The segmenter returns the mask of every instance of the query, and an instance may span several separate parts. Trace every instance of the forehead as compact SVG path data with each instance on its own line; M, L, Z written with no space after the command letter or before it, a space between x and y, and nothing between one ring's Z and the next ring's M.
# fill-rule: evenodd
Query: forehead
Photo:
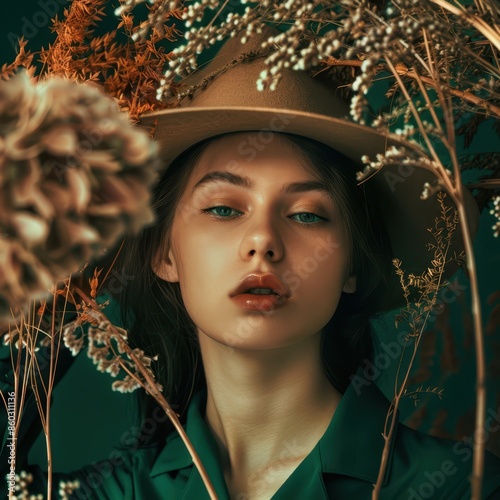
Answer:
M259 177L259 173L263 172L263 168L267 166L267 170L275 171L277 175L297 176L303 179L319 179L313 169L308 165L299 149L288 139L282 135L265 131L267 132L238 132L213 139L204 150L193 171L191 181L195 183L197 178L213 170L227 170L236 173ZM262 167L254 170L251 165Z

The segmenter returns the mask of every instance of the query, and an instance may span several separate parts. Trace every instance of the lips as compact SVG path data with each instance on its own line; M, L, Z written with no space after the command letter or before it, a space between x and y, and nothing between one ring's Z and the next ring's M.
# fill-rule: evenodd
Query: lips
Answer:
M231 297L243 294L248 294L250 290L258 288L263 289L271 289L277 296L284 298L290 298L290 292L283 282L276 276L272 274L250 274L242 280L239 284L230 294ZM266 295L256 295L258 298Z

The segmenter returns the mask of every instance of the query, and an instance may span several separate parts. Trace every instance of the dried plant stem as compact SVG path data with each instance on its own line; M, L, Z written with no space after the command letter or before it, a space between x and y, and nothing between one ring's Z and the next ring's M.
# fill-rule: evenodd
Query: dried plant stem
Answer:
M471 285L472 301L471 305L473 317L476 361L476 399L475 436L480 435L485 420L486 406L486 389L485 384L486 372L484 350L484 335L482 323L482 316L476 266L471 234L464 201L463 190L460 168L455 146L455 130L451 108L440 86L438 86L438 95L447 127L447 136L444 142L449 152L453 167L455 182L450 194L457 207L466 257L467 268ZM473 448L473 471L471 483L472 489L472 500L480 500L484 461L484 440L475 438Z
M500 118L500 107L493 104L470 93L470 92L454 89L450 86L445 90L454 97L457 97L474 105L485 109L496 117ZM430 77L421 76L422 81L426 84L436 88L438 84ZM413 79L416 79L416 74L412 69L403 75Z
M454 129L451 125L453 118L450 112L450 107L438 82L435 82L446 123L448 136L442 139L451 156L454 172L454 180L448 175L437 156L428 136L425 131L417 110L400 76L391 61L387 58L387 63L398 83L400 89L407 100L413 115L432 156L436 160L434 165L435 173L446 188L457 208L462 232L468 270L471 283L472 301L472 311L474 319L474 330L476 353L476 392L477 396L476 407L476 420L475 424L476 432L481 432L485 416L486 393L485 384L485 365L481 310L480 305L476 268L469 225L465 208L459 162L456 155ZM474 450L472 484L472 500L479 500L480 496L484 461L484 443L480 440L474 440ZM395 421L393 417L388 435L384 436L385 442L379 473L372 495L373 500L378 498L387 464L389 444L395 427ZM400 390L395 397L391 412L395 413L404 390L415 355L414 351L408 370ZM419 342L415 341L417 348Z
M439 74L436 70L434 62L435 56L432 45L429 42L427 31L424 27L422 33L424 40L424 44L429 64L429 73L432 77L432 82L439 82ZM434 121L434 123L440 133L444 135L443 129L435 111L432 103L423 82L422 78L418 75L416 70L414 70L416 74L417 80L420 90L424 97ZM442 95L442 89L438 85L438 91L441 99ZM449 120L447 120L447 124L449 124Z
M390 445L393 437L397 421L395 417L398 410L401 399L403 397L410 371L414 361L420 340L422 335L422 330L415 341L414 350L405 377L399 389L394 397L386 417L385 427L386 429L389 417L392 415L389 431L383 433L384 445L377 480L372 491L372 500L378 500L388 462Z
M210 481L203 464L199 458L193 446L178 419L177 415L172 409L169 404L163 396L158 390L155 383L131 350L127 353L134 362L145 379L148 385L147 389L150 394L160 405L170 419L179 434L190 454L194 463L197 468L210 496L211 500L217 500L217 495L213 486Z
M401 367L401 363L404 350L401 356L396 376L395 385L395 395L387 415L383 436L384 440L384 444L377 481L372 491L372 500L378 500L388 462L390 445L395 431L397 421L395 417L399 407L400 402L405 392L409 377L418 349L426 323L430 314L430 310L428 310L423 321L420 331L414 342L413 351L403 380L399 388L397 386L397 380L399 376L399 371ZM443 267L446 260L449 249L450 243L449 241L443 256ZM388 432L385 432L388 418L393 415ZM440 286L444 268L442 267L437 287L438 291Z
M157 388L154 380L153 380L129 347L124 343L126 346L127 353L134 362L146 381L147 385L145 388L152 397L158 402L173 424L188 450L192 458L194 463L197 468L210 496L211 500L217 500L217 495L212 485L204 467L188 437L178 419L177 415L172 409L167 401Z
M15 369L13 370L14 376L14 423L15 421L14 433L12 437L15 448L16 450L17 444L17 440L19 428L20 414L21 413L19 409L23 407L20 405L18 387L19 389L19 371ZM9 489L8 498L11 499L15 498L15 493L10 490ZM6 411L8 406L3 393L2 394L2 398L4 402ZM19 366L20 356L21 356L20 352L19 352L16 366ZM12 363L14 365L12 355L12 350L11 352L11 359ZM15 458L14 454L14 470L16 465ZM24 397L21 398L24 399Z
M455 6L444 0L431 0L433 3L454 14L465 19L481 33L500 51L500 35L482 19L476 16L471 16L467 11Z
M212 18L211 20L205 28L207 30L211 27L218 16L219 16L226 6L228 4L229 0L225 0L218 10Z
M493 52L493 56L497 65L495 67L482 57L480 64L487 70L492 74L490 75L500 79L500 62L496 53L497 52ZM467 45L462 49L471 56L477 56ZM485 43L490 43L488 42L482 42Z
M398 71L389 58L385 59L389 68L393 74L401 91L406 99L411 110L414 118L430 153L434 160L437 168L440 169L443 177L448 177L444 171L444 167L442 167L440 159L426 131L415 105L404 84L400 76Z
M469 189L479 188L484 189L500 189L500 179L487 179L483 180L480 180L476 183L469 184L467 185Z
M476 361L476 403L475 426L475 436L482 436L483 425L485 420L486 404L486 389L485 384L486 374L484 348L484 336L479 292L475 259L467 214L463 201L463 185L461 181L459 165L455 151L451 151L456 181L454 200L457 206L466 255L466 261L471 287L473 320ZM474 439L473 450L472 500L480 500L484 461L484 439Z
M367 10L367 13L378 23L385 26L388 26L387 23L374 12L371 10ZM429 71L429 69L425 61L422 57L418 52L414 52L413 54L416 59L423 67ZM402 45L405 49L409 49L411 45L402 38L398 39L398 43Z
M482 318L476 272L475 260L472 247L472 240L467 228L468 224L462 222L466 216L464 206L459 211L464 240L467 256L467 266L471 280L472 302L472 309L474 320L474 330L476 357L476 408L475 435L481 435L485 418L486 398L485 377L486 379L483 335ZM472 488L472 500L479 500L481 496L481 487L483 474L484 456L484 441L481 439L474 439L474 446Z
M146 389L153 398L158 402L169 418L178 432L189 452L192 458L194 463L197 468L210 496L211 500L217 500L217 495L213 486L200 459L178 419L177 415L172 409L169 404L163 396L158 390L155 383L131 350L127 353L134 362L145 379L147 383L147 387Z
M55 374L62 335L62 331L57 335L58 341L57 347L55 343L56 333L56 327L55 323L57 303L56 297L54 293L54 300L52 306L52 322L51 327L50 350L49 373L49 379L47 384L46 397L45 420L44 431L46 444L47 460L47 498L52 498L53 480L52 482L53 468L52 452L50 431L51 413L51 401L55 378ZM69 287L70 280L66 285L66 295L64 303L63 317L64 317L66 305L68 303Z
M17 440L20 428L22 411L27 391L28 379L28 370L24 369L22 381L20 375L22 364L23 351L26 351L25 367L31 360L31 356L28 354L29 346L27 345L25 350L19 347L23 345L24 339L23 333L25 325L25 321L22 315L16 328L18 335L18 343L19 341L16 358L13 351L15 342L10 343L11 349L10 353L12 366L14 377L13 389L15 402L14 403L14 419L15 423L13 436L14 450L17 448ZM13 499L17 498L14 492L9 491L8 498ZM15 457L14 457L14 470L16 466ZM2 398L7 406L3 393ZM9 334L12 334L9 327Z
M467 102L478 107L486 109L487 112L500 119L500 106L497 106L469 92L455 89L449 86L448 85L446 92ZM405 68L403 69L399 65L394 68L398 74L408 78L420 81L427 85L437 89L438 85L436 81L431 78L419 74L414 70ZM330 57L324 61L329 66L361 67L363 60L354 60L338 59Z
M419 86L421 92L427 105L427 109L428 109L433 119L434 124L440 133L444 134L441 124L438 118L431 101L422 79L416 71L415 73L417 82Z
M158 389L156 383L128 345L124 340L121 340L121 335L112 324L109 329L116 334L116 338L120 339L121 347L130 359L134 362L137 369L144 378L145 382L135 376L136 381L157 401L171 421L184 443L193 460L194 464L198 470L208 492L211 500L217 500L218 498L214 488L203 465L179 420L177 415L172 409L163 395ZM89 313L99 322L108 321L106 317L98 308L97 304L81 290L75 287L75 291L85 302L90 309ZM132 372L128 371L129 374L133 376Z
M52 451L50 433L51 405L51 401L54 373L55 369L54 358L55 342L54 321L56 310L56 300L53 301L52 316L52 333L50 341L49 379L47 385L44 432L45 436L47 457L47 498L52 498L52 478L53 468Z

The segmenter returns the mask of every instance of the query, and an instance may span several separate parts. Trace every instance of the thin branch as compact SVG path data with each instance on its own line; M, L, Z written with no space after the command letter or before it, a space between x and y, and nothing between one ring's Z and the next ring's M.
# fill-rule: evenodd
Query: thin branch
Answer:
M474 322L474 333L476 353L476 415L475 426L476 432L480 432L485 419L486 409L486 393L485 382L486 374L481 310L475 260L469 223L465 207L463 187L461 179L460 165L457 157L456 148L455 131L450 101L444 95L441 85L437 82L436 88L440 104L446 124L447 135L444 143L450 155L454 173L454 188L450 193L457 207L466 255L466 261L471 283L472 301L472 310ZM474 447L472 485L472 500L479 500L481 495L481 487L484 463L484 440L474 440Z
M500 106L497 106L467 91L455 89L449 86L444 90L451 95L460 98L469 103L484 109L496 117L500 118ZM436 81L429 77L420 75L415 70L404 68L396 64L395 69L398 74L408 78L416 80L420 79L424 83L436 89L437 85ZM361 67L363 61L359 60L352 60L338 59L331 57L329 57L323 61L329 66ZM379 65L381 69L387 69L383 65Z
M478 183L466 184L469 189L479 188L484 189L490 189L494 190L496 189L500 189L500 179L486 179L476 182Z
M421 78L415 70L415 78L419 86L421 93L425 100L427 105L427 109L428 109L433 119L435 125L439 132L444 135L444 132L442 128L441 123L437 115L430 99L427 91L425 87Z
M467 267L471 284L472 308L474 327L474 335L476 358L476 396L475 435L480 435L485 420L486 410L486 391L485 382L486 376L484 346L484 336L476 265L469 222L465 208L463 186L460 174L460 167L455 150L452 150L452 159L455 176L455 189L460 222L465 250ZM473 449L472 499L477 500L481 499L481 487L483 474L485 442L481 439L474 439Z
M436 164L436 169L442 169L441 173L443 177L447 177L441 164L441 161L427 133L417 110L400 76L398 72L388 57L386 60L391 71L396 79L400 89L407 101L422 136L427 146L429 152L433 158Z
M498 58L496 51L492 48L493 59L494 58L497 65L496 67L491 64L486 60L482 57L479 62L483 67L491 72L494 77L500 78L500 66ZM476 58L478 57L478 54L472 51L468 44L461 49L468 53L467 54ZM488 40L482 40L484 41L474 43L477 45L484 44L492 45Z
M158 390L156 382L154 380L130 347L125 341L121 339L121 335L112 324L110 329L121 343L121 346L126 354L135 364L138 370L144 378L144 382L137 379L141 385L160 405L171 421L184 443L193 460L194 464L197 468L210 496L211 500L217 500L217 495L203 464L199 458L197 453L184 430L176 414L172 409L162 393ZM84 301L91 311L91 315L100 322L104 321L108 321L106 317L98 308L96 302L86 295L83 291L74 286L75 291Z
M377 481L372 491L372 500L378 500L383 480L388 463L390 444L394 435L396 420L395 416L398 409L400 401L404 394L409 377L423 333L426 324L431 311L430 308L427 312L413 347L413 352L403 380L399 389L395 395L388 413L388 417L392 411L393 416L388 433L384 431L384 444ZM443 274L443 268L438 279L437 289L432 300L434 300L437 293L440 287ZM443 264L446 260L446 256L449 250L450 242L448 240L447 248L443 255Z
M432 2L455 15L464 19L473 26L481 33L500 51L500 37L493 28L488 25L484 20L476 16L472 16L466 11L455 6L444 0L431 0Z
M52 306L51 331L50 344L49 376L49 379L47 383L46 406L45 413L45 422L44 431L46 444L47 460L47 465L48 469L47 474L47 498L52 498L52 479L53 468L52 451L50 435L50 428L51 406L52 392L56 368L54 356L55 346L55 324L57 300L56 290L54 294L54 298Z

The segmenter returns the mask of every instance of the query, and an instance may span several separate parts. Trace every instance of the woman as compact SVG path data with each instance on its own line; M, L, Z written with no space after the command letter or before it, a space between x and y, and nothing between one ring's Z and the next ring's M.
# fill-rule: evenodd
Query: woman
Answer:
M371 354L371 344L366 324L367 307L360 313L350 304L347 295L342 313L330 322L342 295L356 292L367 304L377 288L364 275L358 286L353 269L369 269L369 255L362 254L371 241L366 235L366 217L351 199L355 183L343 181L350 165L338 153L335 171L326 162L326 147L298 137L276 134L243 170L233 167L240 147L252 134L236 133L207 141L187 153L196 156L196 164L181 192L171 228L159 226L151 231L157 234L145 242L145 249L151 249L144 262L153 262L152 271L161 279L156 297L163 307L168 303L168 290L178 290L193 327L178 336L186 343L186 333L191 334L192 354L201 353L204 381L208 387L207 419L226 470L226 479L231 492L245 492L254 498L256 486L262 496L270 498L281 481L291 473L316 444L328 425L342 394L332 384L344 391L354 367ZM162 315L143 300L137 308L138 319L134 333L143 346L145 332L163 331L154 321ZM171 390L169 383L181 379L168 371L164 380L175 403L182 402L181 392L190 393L188 385ZM293 455L283 459L283 444L291 439L300 443ZM158 363L163 364L174 346L168 345ZM189 356L189 346L184 357L180 347L175 350L177 360ZM329 323L330 337L322 336L319 332ZM157 339L149 340L154 350L161 341L161 332ZM146 293L136 288L135 302ZM177 172L190 163L181 160ZM326 354L325 365L321 363L321 351ZM155 278L149 277L143 281L146 286ZM165 283L179 283L181 287L171 287ZM306 423L316 421L314 430ZM175 180L160 185L176 185Z
M369 498L378 474L384 443L382 435L390 404L371 381L351 383L358 367L373 354L369 316L402 302L402 293L391 277L391 257L400 257L409 271L422 272L429 257L423 253L428 228L439 213L437 201L417 205L422 184L432 179L432 174L415 170L410 180L396 187L379 174L359 188L354 177L362 154L374 155L385 150L385 139L372 130L346 122L347 106L320 83L299 72L287 71L276 93L258 91L254 84L262 68L262 55L255 52L261 39L254 37L244 48L237 39L227 42L205 74L225 67L203 90L197 90L189 105L151 115L145 122L156 122L156 134L169 165L155 191L156 224L126 246L124 267L138 278L122 297L126 323L132 324L131 341L159 356L156 369L167 399L176 406L220 499ZM81 488L74 492L75 498L208 498L202 480L178 435L162 424L146 446L63 478L79 478ZM429 437L398 423L381 492L381 498L469 498L471 462L453 442ZM485 468L483 498L500 498L500 460L488 453ZM250 54L245 63L232 64L243 49ZM146 401L145 416L154 418L156 408Z

